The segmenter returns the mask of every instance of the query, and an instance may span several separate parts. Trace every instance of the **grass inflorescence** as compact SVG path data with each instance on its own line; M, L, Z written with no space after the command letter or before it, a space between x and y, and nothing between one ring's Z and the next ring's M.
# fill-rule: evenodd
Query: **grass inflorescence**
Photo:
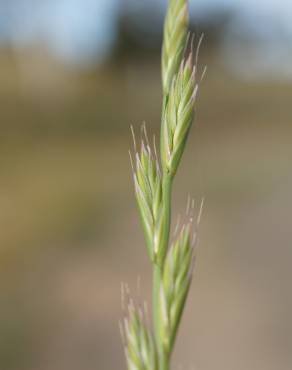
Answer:
M152 307L154 330L152 331L141 308L135 307L133 300L129 299L128 312L123 325L124 341L128 370L169 370L171 357L181 318L191 283L194 257L194 246L196 238L194 231L198 221L194 222L191 212L187 212L188 219L181 227L171 243L171 198L173 181L177 172L185 147L194 116L198 85L196 69L197 57L191 46L187 56L188 30L188 21L189 17L187 0L169 0L167 13L165 20L162 53L162 86L163 96L159 156L154 143L149 142L144 124L142 131L142 138L138 148L134 136L134 153L131 157L136 198L151 263L153 267L153 298Z

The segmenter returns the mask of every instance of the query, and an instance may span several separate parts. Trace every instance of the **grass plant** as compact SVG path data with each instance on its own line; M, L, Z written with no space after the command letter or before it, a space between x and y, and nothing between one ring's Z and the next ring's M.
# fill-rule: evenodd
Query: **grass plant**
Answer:
M131 156L136 197L146 241L149 256L153 269L153 294L152 311L154 330L147 323L144 310L134 305L133 300L129 299L127 316L124 321L123 328L125 348L128 370L169 370L171 358L177 334L192 278L195 237L193 219L191 212L187 212L188 219L176 234L174 241L170 243L171 225L171 201L172 187L185 147L193 119L198 88L197 75L197 57L194 53L192 47L187 56L188 32L188 20L189 16L187 0L169 0L167 12L165 20L162 53L162 86L163 96L159 155L154 143L149 142L145 126L143 126L141 142L138 148L134 137L134 147L135 153Z

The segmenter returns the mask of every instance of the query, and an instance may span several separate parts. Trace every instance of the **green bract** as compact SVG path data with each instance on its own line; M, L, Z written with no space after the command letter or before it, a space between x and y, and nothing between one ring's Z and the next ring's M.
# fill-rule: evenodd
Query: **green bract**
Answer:
M172 349L173 345L183 309L191 281L192 257L193 256L191 243L190 226L183 229L173 246L169 249L165 262L164 269L160 285L159 325L159 330L160 340L164 347L165 352L169 354Z
M126 349L126 354L128 366L128 370L157 370L157 356L154 342L151 334L148 329L145 325L143 321L142 316L133 308L129 308L129 318L125 320Z
M194 104L198 86L195 79L195 67L192 66L192 55L190 55L187 61L182 61L178 74L173 79L169 95L164 112L162 121L161 142L161 153L163 169L174 175L176 171L183 153L188 134L192 123L194 112Z
M163 90L166 95L169 92L172 82L174 76L178 71L184 49L185 49L188 29L188 5L186 0L170 0L164 26L164 36L162 52L162 76Z
M162 183L159 165L149 146L146 147L142 141L140 154L136 153L136 164L134 172L134 178L136 197L147 242L148 250L151 259L153 262L158 252L161 239L161 235L163 230L163 224L162 220L163 216L162 207Z

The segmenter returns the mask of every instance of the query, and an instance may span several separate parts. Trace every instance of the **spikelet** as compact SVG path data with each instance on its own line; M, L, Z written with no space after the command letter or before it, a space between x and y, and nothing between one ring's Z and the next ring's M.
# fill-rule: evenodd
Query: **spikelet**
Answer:
M188 5L186 0L169 0L168 8L164 26L164 35L162 53L162 77L163 91L166 96L168 94L172 83L173 77L177 74L182 57L186 42L188 30Z
M172 349L182 312L191 282L193 263L193 242L191 236L191 225L189 224L183 227L175 243L173 244L168 252L165 262L163 274L160 286L160 291L159 330L160 342L163 343L164 349L166 353L170 353Z
M147 138L146 132L145 131L146 143L142 139L140 153L136 152L135 159L135 163L133 166L133 172L136 197L147 244L149 256L152 261L154 261L158 253L163 228L162 185L161 173L156 155L154 150L150 148Z
M188 59L182 61L178 74L174 77L162 121L161 140L161 157L163 170L174 176L179 164L193 119L194 111L194 105L198 88L198 84L196 82L196 69L193 63L193 56L191 52Z
M147 327L145 323L144 314L142 310L136 309L131 300L131 302L128 308L128 317L124 321L124 325L123 332L125 339L125 350L128 367L128 370L158 370L157 363L157 355L154 342L152 335Z

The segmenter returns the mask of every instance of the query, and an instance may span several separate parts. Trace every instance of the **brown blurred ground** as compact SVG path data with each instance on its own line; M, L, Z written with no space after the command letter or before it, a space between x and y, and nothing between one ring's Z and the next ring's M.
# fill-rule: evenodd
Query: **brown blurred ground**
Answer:
M46 55L36 54L32 57L7 53L0 57L0 129L1 170L0 175L0 289L0 368L4 370L108 370L125 368L117 321L121 317L120 282L127 281L135 293L137 276L141 276L143 294L149 301L151 276L134 201L128 152L131 143L129 125L138 128L145 119L152 133L157 133L159 125L160 101L159 60L141 58L106 66L91 72L77 74L51 62ZM292 131L291 84L262 81L242 82L230 75L212 55L205 55L201 64L208 63L209 70L201 87L196 120L174 190L175 214L183 212L188 193L195 197L198 206L203 195L205 200L195 278L174 357L176 368L207 370L289 370L292 365L291 273L292 252L291 245Z

